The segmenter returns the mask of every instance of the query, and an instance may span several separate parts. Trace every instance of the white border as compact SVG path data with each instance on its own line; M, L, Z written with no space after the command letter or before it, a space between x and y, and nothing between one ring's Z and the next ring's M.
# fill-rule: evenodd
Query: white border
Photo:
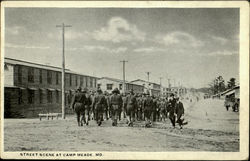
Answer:
M184 159L189 160L196 159L203 160L201 159L212 160L244 160L248 158L249 154L249 79L249 5L247 1L202 1L204 2L198 1L148 1L93 1L71 1L73 2L65 1L34 1L9 1L5 2L2 2L1 9L1 43L1 59L3 61L4 45L4 7L48 7L52 8L55 7L60 8L64 7L69 8L104 8L108 7L131 8L152 8L157 7L161 8L165 7L170 8L240 8L240 90L241 107L240 112L240 152L103 152L103 157L87 157L83 158L67 157L29 157L26 159L143 159L147 160L156 159ZM25 159L25 157L21 157L19 152L3 152L3 140L4 142L3 129L4 121L1 119L1 157L8 159L12 158L19 159ZM1 60L1 85L0 87L4 87L3 80L3 64ZM3 95L3 88L1 90L1 100L4 100ZM1 117L2 119L4 115L3 108L1 108L2 113ZM62 154L68 152L53 152ZM1 107L3 107L3 101L1 101ZM36 152L40 154L44 152Z

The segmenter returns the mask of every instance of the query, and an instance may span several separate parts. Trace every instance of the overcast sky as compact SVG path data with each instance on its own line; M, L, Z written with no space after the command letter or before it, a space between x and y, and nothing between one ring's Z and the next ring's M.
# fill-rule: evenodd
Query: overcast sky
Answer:
M105 76L122 79L122 65L121 60L127 60L126 67L126 78L130 81L136 79L147 79L146 72L150 72L150 80L159 83L159 77L163 77L162 81L163 85L167 85L167 77L171 78L172 86L175 78L175 85L179 82L184 86L197 88L206 86L216 77L220 75L227 81L232 77L239 79L239 9L175 9L167 8L155 9L98 8L58 9L52 8L7 8L5 11L5 56L39 63L61 66L62 42L61 29L55 26L64 23L73 27L66 28L65 48L66 52L66 67L74 71L99 77Z

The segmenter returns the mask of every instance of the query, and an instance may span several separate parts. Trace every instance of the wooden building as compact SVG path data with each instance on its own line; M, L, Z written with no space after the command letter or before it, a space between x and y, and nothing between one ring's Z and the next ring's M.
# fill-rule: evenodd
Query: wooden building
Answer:
M47 65L40 64L9 58L4 58L4 95L5 117L37 117L39 113L61 113L61 68ZM65 69L65 93L66 113L72 113L72 110L69 109L70 102L73 94L77 87L80 86L83 88L87 88L90 90L95 90L97 86L97 79L96 77L79 74L68 69Z
M101 90L105 92L106 90L109 94L110 93L116 88L118 88L121 94L123 92L122 87L123 89L123 80L112 78L107 77L103 77L98 80L98 86ZM125 92L130 92L128 91L132 89L134 92L135 93L142 94L144 90L144 87L141 85L136 84L126 81L125 82Z

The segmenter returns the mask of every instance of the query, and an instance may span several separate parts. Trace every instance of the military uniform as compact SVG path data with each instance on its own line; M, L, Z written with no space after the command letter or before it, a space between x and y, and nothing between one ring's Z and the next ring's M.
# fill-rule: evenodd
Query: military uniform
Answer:
M137 96L137 115L138 119L137 117L138 120L142 120L142 115L143 111L142 110L143 106L142 108L143 104L143 99L140 95L138 98Z
M182 102L178 101L177 101L175 105L175 110L177 117L177 121L176 121L179 125L182 129L183 121L185 120L180 118L184 115L184 108Z
M169 118L173 126L174 128L175 126L175 118L176 120L175 111L175 106L176 102L175 98L171 98L173 99L169 100L169 109L170 107L169 112Z
M71 108L76 112L77 116L77 118L78 126L82 126L83 124L82 122L84 119L85 108L86 98L85 94L81 92L81 89L79 88L74 95L71 102Z
M88 124L89 119L90 121L90 112L91 110L90 109L92 104L92 100L90 95L86 93L85 94L86 99L85 106L85 122L87 126Z
M135 95L134 97L132 90L131 93L126 97L126 101L125 105L126 103L126 108L127 116L128 124L129 126L133 126L133 122L135 117L136 107L137 109L137 103Z
M146 127L150 125L148 124L151 124L150 118L152 113L153 100L152 99L150 96L147 96L143 102L144 114L146 123Z
M112 125L115 126L117 125L117 119L119 119L119 117L122 106L123 100L122 102L122 97L119 95L117 90L114 90L113 93L114 93L110 98L110 105L112 113L112 121L113 119Z
M162 99L159 103L160 118L160 121L165 121L166 115L166 110L167 106L165 101L163 100Z
M94 96L93 100L93 104L92 105L94 112L95 119L97 122L98 126L100 126L102 122L103 117L104 107L108 105L107 104L105 97L102 93L101 90L96 91L99 92Z

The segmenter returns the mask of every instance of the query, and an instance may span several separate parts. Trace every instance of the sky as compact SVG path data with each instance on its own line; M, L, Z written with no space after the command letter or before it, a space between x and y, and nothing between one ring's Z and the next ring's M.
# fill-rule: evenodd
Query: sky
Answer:
M146 72L150 72L149 78L151 82L159 83L162 76L162 85L167 86L169 78L172 86L182 85L189 88L191 87L196 88L207 87L212 80L220 75L224 78L226 82L233 76L238 83L239 77L239 10L235 8L155 8L5 8L5 57L13 58L45 64L57 66L61 67L62 57L62 29L55 26L64 24L73 26L65 29L65 58L66 68L84 74L100 77L105 76L115 78L122 79L122 60L126 60L126 80L131 81L137 79L147 80L147 76Z

